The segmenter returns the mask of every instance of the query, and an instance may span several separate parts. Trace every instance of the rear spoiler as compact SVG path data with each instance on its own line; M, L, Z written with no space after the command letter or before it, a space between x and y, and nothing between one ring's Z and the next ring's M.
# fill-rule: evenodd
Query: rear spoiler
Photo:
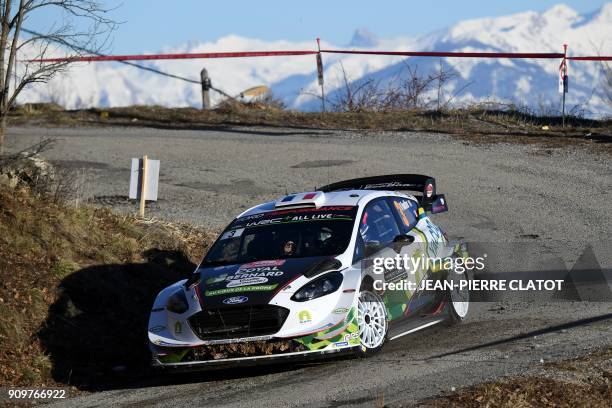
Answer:
M436 195L436 183L434 178L430 176L415 174L396 174L392 175L384 175L360 178L341 181L324 186L318 189L318 191L329 192L335 191L358 190L408 191L417 192L423 194L419 198L422 206L425 210L430 211L433 203L437 198L442 197L442 202L445 203L443 195Z

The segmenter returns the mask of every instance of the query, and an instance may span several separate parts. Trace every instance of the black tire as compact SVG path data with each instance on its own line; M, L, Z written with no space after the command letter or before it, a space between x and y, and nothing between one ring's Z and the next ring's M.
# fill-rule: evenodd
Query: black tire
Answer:
M447 294L448 324L453 325L458 324L467 319L469 313L470 299L470 294L468 289L461 290L448 290L446 296ZM470 278L467 272L458 273L453 270L449 270L447 279L452 281L456 284L462 280L469 280Z

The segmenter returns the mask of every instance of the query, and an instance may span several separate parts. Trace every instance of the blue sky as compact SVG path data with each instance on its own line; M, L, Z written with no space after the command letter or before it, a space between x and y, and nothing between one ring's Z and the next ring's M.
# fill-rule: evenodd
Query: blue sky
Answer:
M111 12L111 16L122 23L114 35L113 43L107 52L118 53L135 53L157 51L166 46L178 45L188 42L210 41L229 34L234 34L267 40L314 40L317 36L337 45L347 44L356 28L363 27L382 37L405 36L416 36L449 26L464 19L504 15L529 10L542 11L558 3L554 0L515 0L507 1L485 0L386 1L340 0L314 0L295 2L288 0L249 1L237 0L214 1L180 0L142 0L100 1L116 9ZM34 30L42 30L54 22L58 16L53 12L46 10L31 17L24 26ZM596 10L607 2L600 0L570 0L563 2L582 14Z

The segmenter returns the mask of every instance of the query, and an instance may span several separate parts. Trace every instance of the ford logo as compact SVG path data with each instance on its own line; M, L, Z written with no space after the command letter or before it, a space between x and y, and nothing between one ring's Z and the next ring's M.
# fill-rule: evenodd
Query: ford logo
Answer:
M248 299L248 297L242 296L236 296L228 298L227 298L223 300L223 303L226 304L230 305L233 304L238 304L246 302Z

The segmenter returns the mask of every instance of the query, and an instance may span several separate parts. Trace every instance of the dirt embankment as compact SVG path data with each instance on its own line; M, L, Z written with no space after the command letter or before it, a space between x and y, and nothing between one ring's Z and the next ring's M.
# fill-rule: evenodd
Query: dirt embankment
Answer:
M26 188L0 185L0 383L6 386L35 386L74 385L81 389L96 388L108 381L116 371L135 372L147 366L146 327L150 307L158 290L189 274L212 238L205 230L185 225L170 224L157 221L144 222L129 216L121 216L104 209L86 207L76 208L56 202L50 196L35 194Z

